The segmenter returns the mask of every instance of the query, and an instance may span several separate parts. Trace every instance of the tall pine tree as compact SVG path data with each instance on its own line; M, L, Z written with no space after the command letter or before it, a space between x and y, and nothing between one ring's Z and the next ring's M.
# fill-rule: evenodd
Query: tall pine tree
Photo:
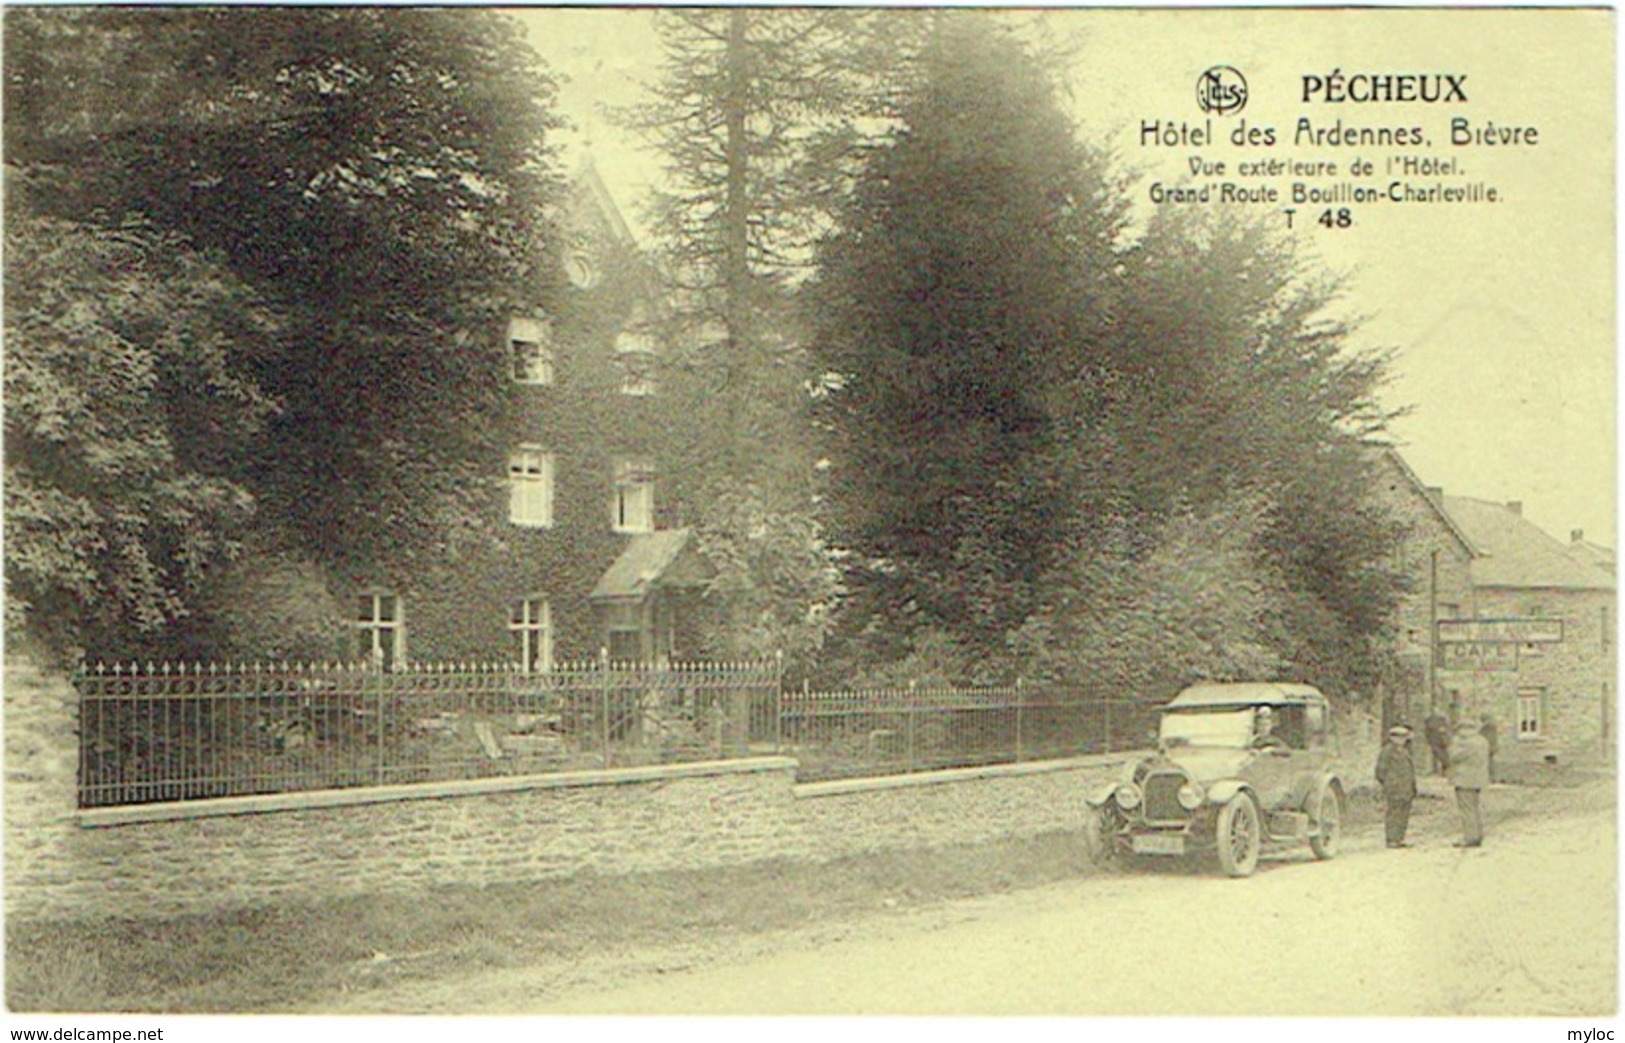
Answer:
M849 189L883 110L880 35L897 36L871 13L853 9L721 9L663 10L656 17L666 55L652 101L623 114L626 123L658 146L665 158L665 182L652 211L658 250L670 287L663 391L686 404L664 454L681 521L698 527L709 555L722 569L732 623L712 635L712 650L731 655L776 647L797 656L819 646L840 584L813 512L817 470L807 406L813 376L793 300L812 263L813 244L827 227L834 204Z
M650 101L623 114L626 123L657 146L665 160L665 184L655 197L652 218L660 257L672 289L670 382L695 403L694 424L682 434L693 503L751 483L779 509L805 509L811 459L805 432L805 387L810 375L791 303L795 289L812 267L812 246L827 227L832 207L850 185L870 134L863 129L880 103L877 17L873 13L849 9L755 9L737 8L663 10L656 17L666 57Z

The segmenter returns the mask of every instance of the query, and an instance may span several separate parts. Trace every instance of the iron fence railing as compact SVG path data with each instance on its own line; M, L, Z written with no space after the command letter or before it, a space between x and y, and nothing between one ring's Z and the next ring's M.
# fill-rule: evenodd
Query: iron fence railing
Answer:
M966 688L915 687L883 689L787 692L782 696L780 722L781 747L799 760L798 777L808 781L1046 759L1150 746L1157 721L1157 709L1141 701L1104 698L1064 689L1017 686Z
M798 777L807 781L1052 758L1144 746L1155 723L1155 709L1140 703L1030 686L784 691L781 661L642 665L600 659L529 673L507 664L418 664L385 673L363 664L123 664L82 669L74 678L80 694L79 804L84 808L344 787L372 786L714 759L781 751L798 759Z
M508 664L418 664L387 673L349 664L124 664L83 669L75 679L81 697L79 804L88 807L584 769L734 756L774 749L781 672L777 661L642 666L603 659L530 674Z

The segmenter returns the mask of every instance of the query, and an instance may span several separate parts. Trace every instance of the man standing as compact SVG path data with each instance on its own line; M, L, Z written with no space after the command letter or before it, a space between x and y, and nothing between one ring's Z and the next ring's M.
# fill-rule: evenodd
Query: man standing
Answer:
M1413 731L1405 725L1397 725L1389 730L1389 742L1384 745L1377 760L1375 774L1383 793L1385 808L1385 833L1387 848L1406 848L1405 838L1413 802L1417 794L1415 768L1408 743Z
M1480 801L1481 791L1489 786L1489 747L1487 741L1472 721L1464 716L1457 722L1454 739L1449 747L1450 780L1455 790L1463 831L1463 839L1454 846L1476 848L1482 846L1483 830Z
M1488 754L1488 771L1491 778L1493 778L1498 744L1498 733L1496 724L1492 715L1486 712L1481 717L1480 734L1486 739Z
M1449 722L1443 714L1436 711L1429 714L1424 723L1425 738L1432 754L1435 774L1445 774L1449 767L1448 751L1449 733Z

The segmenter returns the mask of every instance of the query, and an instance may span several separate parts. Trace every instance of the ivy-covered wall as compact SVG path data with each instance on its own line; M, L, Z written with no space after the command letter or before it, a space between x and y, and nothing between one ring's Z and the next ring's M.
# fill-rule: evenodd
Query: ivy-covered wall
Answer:
M658 291L648 267L599 192L586 182L577 189L573 241L566 262L591 265L586 286L570 281L558 314L550 316L553 335L553 382L542 386L510 381L509 433L488 462L489 484L478 493L486 501L491 538L412 579L404 590L409 656L416 660L518 658L517 645L507 626L515 600L543 596L550 602L554 657L576 660L597 654L601 634L587 594L630 539L612 530L615 459L641 457L655 464L654 521L662 529L679 523L663 493L671 488L674 454L663 451L670 410L682 408L657 384L654 396L625 395L615 341L625 331L658 317ZM538 444L553 455L553 525L547 529L518 526L509 521L508 451L522 444ZM506 342L507 330L491 331Z
M574 241L566 262L588 266L585 286L572 279L552 324L552 384L512 383L512 426L506 446L537 445L552 454L552 528L527 528L509 523L508 450L499 450L489 463L489 525L495 538L415 582L408 595L408 653L419 660L517 658L517 646L508 628L511 605L521 598L547 598L551 607L552 651L563 661L595 655L601 637L587 594L630 539L613 531L614 460L637 457L655 464L655 525L663 529L675 522L660 493L671 481L662 436L669 411L680 406L661 393L639 396L622 393L622 370L616 355L616 337L658 317L658 292L648 267L595 186L583 183L575 196Z

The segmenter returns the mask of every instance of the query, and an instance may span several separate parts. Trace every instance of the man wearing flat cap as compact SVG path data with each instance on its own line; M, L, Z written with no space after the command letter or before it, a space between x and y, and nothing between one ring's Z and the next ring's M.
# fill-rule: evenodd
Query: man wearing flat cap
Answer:
M1489 749L1488 742L1471 719L1464 714L1458 721L1449 751L1449 778L1455 790L1464 838L1454 846L1475 849L1483 844L1483 830L1480 800L1481 791L1489 786Z
M1386 843L1388 848L1402 848L1407 846L1405 838L1413 802L1417 794L1415 766L1409 747L1412 730L1404 725L1397 725L1389 729L1388 738L1377 758L1375 773L1383 794L1385 809L1384 821Z

